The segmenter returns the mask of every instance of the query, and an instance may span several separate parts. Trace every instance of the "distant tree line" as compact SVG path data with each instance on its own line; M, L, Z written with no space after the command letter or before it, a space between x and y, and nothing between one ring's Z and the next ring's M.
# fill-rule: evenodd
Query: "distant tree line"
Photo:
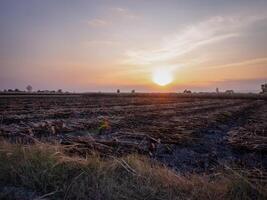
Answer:
M69 93L67 92L63 92L63 90L62 89L54 90L40 90L34 91L32 86L30 85L28 85L25 89L27 90L21 90L16 88L14 89L5 89L2 91L0 91L0 92L7 93L50 93L55 94L53 93L57 94L64 93Z

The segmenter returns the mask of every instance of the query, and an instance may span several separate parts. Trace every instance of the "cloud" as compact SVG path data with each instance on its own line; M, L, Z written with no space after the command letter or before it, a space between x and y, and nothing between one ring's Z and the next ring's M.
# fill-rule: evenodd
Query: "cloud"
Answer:
M88 40L90 41L86 41L85 44L88 46L111 46L118 45L119 43L118 41L108 40Z
M137 15L133 13L133 12L126 8L116 7L112 7L111 9L113 13L117 14L126 18L133 19L138 19L141 17Z
M93 19L88 21L88 25L92 27L101 27L105 26L109 24L106 20L100 19Z
M238 62L227 64L215 66L202 68L197 68L201 70L202 69L214 69L229 68L243 66L251 66L260 65L262 64L263 66L267 66L267 57L263 57L261 58L257 58L243 61L239 62Z
M119 7L114 7L110 9L112 10L119 13L123 13L128 12L128 9L123 8Z
M118 16L116 17L131 19L139 19L139 16L135 14L132 13L129 9L118 7L114 7L110 8L110 10L114 15L114 13ZM111 16L113 17L107 19L103 19L103 17L99 18L92 19L88 21L87 20L87 24L91 27L104 27L111 24L114 24L114 16ZM106 18L105 16L104 18Z
M166 62L180 57L198 48L206 45L215 43L231 38L240 36L242 33L242 28L251 24L254 22L265 18L265 16L236 17L225 17L217 16L211 18L207 20L194 25L189 26L170 37L166 37L159 46L158 48L146 50L131 50L126 52L126 62L133 64L148 64L146 65L162 62Z

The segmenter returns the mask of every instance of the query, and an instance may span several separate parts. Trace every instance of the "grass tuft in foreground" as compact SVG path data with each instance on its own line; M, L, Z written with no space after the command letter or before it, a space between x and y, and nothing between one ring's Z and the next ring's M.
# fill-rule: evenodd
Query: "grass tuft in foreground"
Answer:
M41 144L37 145L25 146L13 145L3 142L0 146L0 199L93 199L97 200L101 199L105 200L114 199L149 199L158 200L165 199L169 200L182 199L264 199L263 194L259 193L243 180L233 176L223 175L212 179L209 177L194 175L183 176L179 175L167 168L147 158L136 155L132 155L121 158L110 157L105 159L95 155L91 155L86 158L75 157L71 157L63 153L62 147Z

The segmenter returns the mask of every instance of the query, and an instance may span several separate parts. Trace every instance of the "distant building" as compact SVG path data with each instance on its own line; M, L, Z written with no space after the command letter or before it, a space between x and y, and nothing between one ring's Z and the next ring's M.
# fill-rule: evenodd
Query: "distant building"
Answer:
M131 93L134 94L135 92L135 90L132 90Z
M216 88L216 93L219 93L219 88Z
M262 92L260 93L265 93L266 95L267 91L267 83L261 85Z
M232 90L226 90L225 93L228 94L234 94L234 91Z

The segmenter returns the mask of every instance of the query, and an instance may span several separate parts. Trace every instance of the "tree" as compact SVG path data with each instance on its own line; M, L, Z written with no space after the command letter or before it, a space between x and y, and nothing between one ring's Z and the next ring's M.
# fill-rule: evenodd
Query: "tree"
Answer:
M31 85L28 85L26 88L26 89L28 92L32 92L32 88L33 89Z
M117 89L117 93L119 94L120 93L120 89Z
M192 92L189 90L185 89L183 93L187 94L191 94Z

